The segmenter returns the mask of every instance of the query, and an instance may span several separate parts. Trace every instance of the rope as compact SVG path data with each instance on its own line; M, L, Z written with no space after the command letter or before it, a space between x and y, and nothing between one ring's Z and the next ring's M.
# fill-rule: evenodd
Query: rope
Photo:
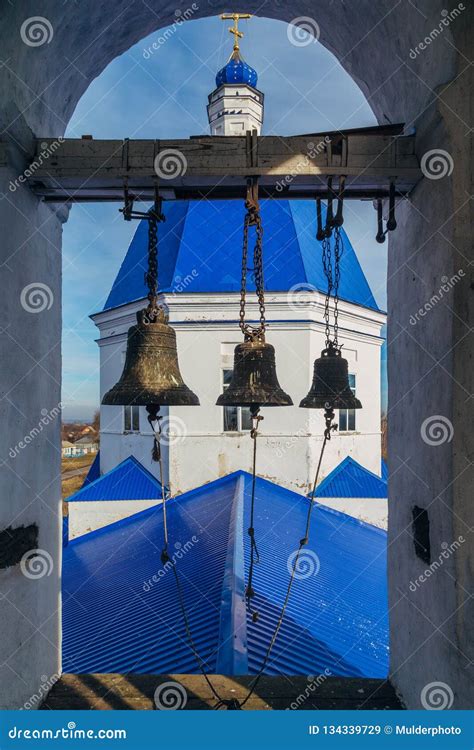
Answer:
M175 560L169 556L168 551L169 540L168 535L166 499L162 469L161 448L159 452L160 472L162 488L162 495L164 544L161 556L162 564L171 563L178 595L178 600L189 644L201 672L212 693L217 700L214 710L218 710L225 707L229 710L238 710L242 709L254 693L266 667L284 619L302 548L308 543L310 528L311 517L314 504L314 497L326 444L331 438L331 431L338 427L332 424L335 415L333 409L325 408L325 416L326 428L311 493L305 528L305 535L300 541L298 548L280 615L262 664L259 671L252 682L248 693L242 701L235 699L224 699L218 693L205 670L205 664L194 643L190 626L180 579ZM158 414L160 406L147 406L148 420L152 428L155 439L159 445L161 434L160 418ZM251 520L251 528L253 528L253 521L255 490L256 445L256 435L254 437L254 465L252 489ZM253 544L251 550L251 566L249 566L249 581L247 590L251 583L251 571L253 574L252 556ZM257 419L258 428L258 418L257 414L252 418ZM255 622L257 618L252 614L252 618ZM159 426L156 430L154 422Z
M254 523L255 494L256 480L256 465L257 449L258 423L264 418L258 414L259 408L257 407L252 410L251 415L253 423L252 429L250 434L253 441L253 461L251 502L250 517L250 525L248 529L248 533L250 537L250 559L248 581L245 592L248 611L252 616L253 623L257 621L259 614L257 610L252 609L251 598L256 596L252 586L255 558L257 563L259 562L259 554L255 538Z

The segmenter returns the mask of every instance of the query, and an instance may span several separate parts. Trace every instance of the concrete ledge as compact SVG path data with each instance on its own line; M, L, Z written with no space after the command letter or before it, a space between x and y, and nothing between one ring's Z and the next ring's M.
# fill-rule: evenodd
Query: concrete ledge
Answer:
M64 674L51 690L41 708L47 710L155 710L154 693L158 686L168 682L175 682L184 687L187 695L186 710L211 710L216 704L216 700L202 675L174 675ZM376 679L326 677L316 675L309 679L305 676L262 677L255 693L245 706L249 710L284 710L289 708L307 710L386 710L403 709L389 681ZM209 677L218 693L224 698L244 699L253 676L241 677L214 675Z

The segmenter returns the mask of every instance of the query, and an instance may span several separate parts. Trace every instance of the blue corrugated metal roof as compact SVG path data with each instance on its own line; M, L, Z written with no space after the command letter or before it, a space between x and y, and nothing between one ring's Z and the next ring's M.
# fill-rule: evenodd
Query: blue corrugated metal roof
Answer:
M165 222L159 226L159 243L160 263L159 276L160 290L191 293L220 292L240 292L241 241L244 210L243 201L227 200L207 201L171 201L164 204ZM262 200L261 205L264 234L265 288L270 291L286 291L298 284L325 292L327 287L322 264L321 244L316 239L316 213L314 201ZM147 262L147 223L143 220L139 225L103 309L110 309L145 297L147 293L144 280ZM339 289L341 298L369 308L378 308L348 236L342 231L344 250L341 261L341 281ZM247 286L254 289L250 271Z
M161 497L161 484L135 457L129 456L112 470L89 483L83 485L79 491L67 498L67 502L111 500L148 500Z
M245 568L248 564L248 523L251 477L239 471L168 502L170 536L180 573L193 637L210 673L224 671L230 674L255 673L260 667L279 613L289 579L288 558L294 552L303 533L308 499L258 478L255 523L260 559L255 572L254 585L260 618L256 625L245 614L243 599ZM164 569L160 559L163 529L161 507L156 507L71 541L63 554L63 670L75 672L197 673L198 669L186 639L177 599L173 573ZM318 674L327 669L334 675L386 676L388 665L387 589L386 578L386 532L316 503L309 545L305 546L304 559L319 568L319 573L295 580L288 611L267 669L268 674Z
M387 498L387 481L371 472L349 456L347 456L318 486L316 490L316 497L321 498L327 497L342 498Z
M82 485L81 489L87 486L100 477L100 449L95 456L93 461L86 476Z

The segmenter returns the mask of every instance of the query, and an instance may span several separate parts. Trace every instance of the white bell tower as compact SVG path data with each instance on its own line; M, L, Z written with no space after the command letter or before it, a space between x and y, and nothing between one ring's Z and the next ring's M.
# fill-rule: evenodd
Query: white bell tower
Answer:
M239 39L243 37L243 33L238 30L238 20L244 18L250 18L250 14L240 14L221 15L222 20L232 19L235 25L228 30L234 35L234 42L233 51L226 65L217 73L215 90L209 95L207 109L211 135L223 136L236 135L245 135L246 131L255 131L260 135L263 122L264 94L256 88L258 77L256 71L252 68L240 57Z

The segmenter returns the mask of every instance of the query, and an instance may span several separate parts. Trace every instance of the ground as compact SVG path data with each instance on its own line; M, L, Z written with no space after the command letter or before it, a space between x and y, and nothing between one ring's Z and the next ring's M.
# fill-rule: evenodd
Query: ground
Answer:
M61 462L62 480L62 495L63 501L80 489L90 466L95 458L96 453L92 453L72 458L63 458ZM67 505L62 512L67 516Z

